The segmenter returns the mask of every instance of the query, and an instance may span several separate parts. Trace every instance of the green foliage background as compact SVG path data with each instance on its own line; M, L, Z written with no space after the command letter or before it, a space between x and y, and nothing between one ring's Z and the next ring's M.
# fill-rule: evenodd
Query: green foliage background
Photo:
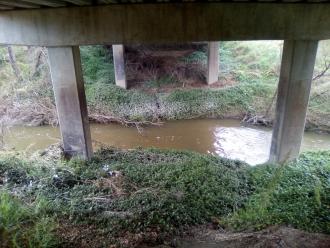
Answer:
M220 88L213 88L193 89L184 86L171 75L164 75L159 78L146 80L144 89L131 89L126 91L114 86L114 70L111 47L99 46L87 46L81 47L81 54L86 93L90 113L96 115L102 115L136 121L148 121L172 119L186 119L204 117L224 118L229 117L241 118L246 115L259 117L272 120L274 116L275 103L274 99L279 73L282 42L276 41L256 41L240 42L221 42L219 50L220 64L220 81L225 85ZM54 107L54 102L47 61L47 50L43 49L43 54L39 68L35 68L37 62L34 58L41 48L13 47L16 57L17 64L21 71L25 83L17 83L8 60L7 48L3 46L0 50L0 100L3 106L9 106L2 115L12 119L18 118L19 123L34 124L54 124L56 117L56 111L48 113L50 99ZM307 128L329 131L330 123L330 76L328 72L313 82L307 117ZM330 63L330 41L321 41L319 47L314 75L320 74L326 64ZM206 62L206 49L201 49L180 58L186 64L196 63L205 66ZM27 117L28 114L42 116L43 120L34 121L34 116ZM173 90L163 92L161 88L171 86ZM31 108L41 108L41 113L35 113Z

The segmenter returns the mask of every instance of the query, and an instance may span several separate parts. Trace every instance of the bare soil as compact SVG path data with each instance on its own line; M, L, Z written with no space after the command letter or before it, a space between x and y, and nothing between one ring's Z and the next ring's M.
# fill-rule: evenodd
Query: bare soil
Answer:
M194 228L181 236L170 238L166 238L162 245L154 245L160 242L158 231L152 231L145 233L125 233L115 241L109 239L105 233L96 226L85 224L72 224L69 220L60 222L60 226L57 230L57 234L62 241L61 248L76 247L86 248L95 247L104 247L115 248L119 247L152 248L218 248L222 247L229 248L330 248L330 235L318 233L312 233L284 226L273 226L260 231L250 232L232 232L221 229L216 230L208 226L202 226Z
M221 247L232 248L330 248L330 235L315 233L309 233L305 231L283 226L274 226L263 230L255 232L229 232L222 230L218 230L202 227L196 228L184 237L176 238L167 244L165 245L155 246L158 248L167 248L171 247L186 248L217 248ZM153 247L151 246L142 246L141 248Z

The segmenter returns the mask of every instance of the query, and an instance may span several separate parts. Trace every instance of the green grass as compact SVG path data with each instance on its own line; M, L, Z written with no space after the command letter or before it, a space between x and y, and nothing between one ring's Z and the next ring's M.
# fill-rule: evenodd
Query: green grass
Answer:
M133 121L146 121L158 118L157 112L157 108L156 99L154 95L150 95L146 93L136 90L132 90L128 91L124 89L118 87L114 85L104 84L97 84L90 87L87 87L86 92L88 103L93 114L94 113L103 114L109 116L113 116L117 118L122 118L127 119Z
M236 230L259 229L264 228L270 225L279 224L284 224L309 231L330 233L330 161L329 152L321 152L317 153L307 153L301 156L297 162L290 163L281 167L275 167L272 165L263 165L250 169L253 183L256 188L256 193L251 196L246 206L235 213L227 219L227 223Z
M42 208L40 208L41 200L37 200L33 202L27 203L12 194L6 190L0 190L0 227L1 247L28 247L32 248L39 247L55 247L57 242L53 232L56 225L53 217L49 217L44 213Z
M163 151L157 150L139 150L129 153L115 154L115 160L109 155L107 150L100 153L102 163L114 164L113 169L120 171L126 176L128 190L131 191L130 187L133 185L138 188L138 192L122 199L118 199L115 205L117 211L127 211L132 212L134 217L130 220L128 226L132 231L137 230L144 230L153 226L157 226L163 231L174 231L184 226L202 223L214 216L218 216L227 214L240 207L246 199L250 188L245 184L244 175L246 165L227 160L219 159L215 158L188 152Z
M114 75L114 68L113 64L112 55L110 51L102 46L83 46L79 48L81 53L82 66L84 78L86 84L95 84L96 82L100 84L106 83L107 84L115 84Z
M57 225L54 216L47 213L46 208L50 203L44 198L37 194L32 194L30 189L39 186L35 184L41 183L41 179L49 175L45 166L39 167L39 164L32 162L23 160L18 158L4 156L0 158L0 183L1 187L0 194L0 236L3 240L2 247L54 247L57 243L56 237L53 233Z
M207 59L206 50L201 50L203 51L196 51L181 59L186 63L198 63L206 65L207 63Z
M121 238L136 234L142 239L157 235L158 242L167 235L177 234L191 226L209 222L217 218L222 226L238 230L256 230L275 224L283 224L309 231L330 233L329 223L330 159L330 152L307 153L301 156L297 162L292 162L282 167L275 165L263 165L251 167L244 163L191 152L153 149L140 149L128 151L113 149L103 149L89 162L74 160L70 162L46 162L42 160L28 161L20 158L0 157L0 178L3 178L5 192L1 194L0 210L1 228L5 238L10 241L23 240L27 237L41 247L49 247L51 243L54 232L54 217L59 221L69 221L72 228L80 224L97 227L90 235L101 235L107 244L120 242ZM60 239L65 243L65 234Z
M168 93L149 94L138 90L125 90L118 87L106 84L95 85L92 87L87 87L87 98L92 112L100 112L105 114L132 120L144 121L156 119L170 120L177 119L188 119L202 117L216 117L220 118L229 117L241 117L248 113L256 113L260 111L261 105L273 95L273 87L267 85L263 85L259 82L252 82L238 85L219 90L207 89L178 89ZM258 97L258 101L254 101L251 95Z
M219 52L220 62L220 66L222 74L222 78L231 77L240 82L249 82L259 80L265 81L274 80L278 75L280 62L281 44L283 43L276 41L249 41L239 42L221 42Z
M176 90L168 94L161 95L159 100L162 118L167 119L187 119L199 117L218 117L222 118L228 116L241 116L246 113L255 111L253 100L250 95L253 95L263 97L266 95L270 94L271 90L266 87L261 87L260 83L251 83L249 84L243 84L226 88L221 90L203 89Z
M87 100L90 106L92 112L100 112L122 118L141 121L159 119L167 120L170 119L188 119L202 117L215 117L219 118L230 117L238 117L240 118L246 114L265 114L267 105L269 104L276 87L277 68L279 63L280 47L280 43L244 42L223 42L220 46L221 59L220 64L222 76L228 79L234 78L240 84L223 89L176 89L168 93L147 93L137 90L133 90L125 91L101 80L101 82L96 75L94 84L87 84ZM199 50L181 59L187 63L200 63L205 64L206 58L206 51ZM147 88L154 87L158 88L163 85L169 85L174 83L170 76L165 75L162 78L146 82ZM93 67L91 61L87 60L83 63L85 68L89 67ZM93 56L101 48L89 47L95 52L90 52ZM89 75L88 70L85 69L85 74ZM104 59L102 54L98 59Z

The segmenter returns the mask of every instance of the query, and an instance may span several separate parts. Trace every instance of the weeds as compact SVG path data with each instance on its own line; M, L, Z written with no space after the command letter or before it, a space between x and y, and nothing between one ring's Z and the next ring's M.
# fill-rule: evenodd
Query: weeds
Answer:
M53 232L55 228L55 224L54 219L37 211L41 208L34 208L37 203L35 201L29 205L24 202L5 190L0 190L0 227L1 247L32 247L30 248L39 247L55 247L56 241Z
M251 196L247 205L235 213L227 220L230 226L238 230L255 229L261 229L270 225L279 224L284 224L309 231L330 233L329 219L330 207L330 199L329 195L330 189L330 185L329 181L330 175L330 158L328 152L320 152L318 153L307 153L301 156L298 161L281 167L275 167L272 165L264 165L253 168L250 171L252 176L253 182L257 189L255 194Z
M161 96L159 103L161 116L165 119L178 119L187 118L185 119L200 117L221 117L219 118L242 115L242 113L252 111L251 106L252 105L250 95L252 94L256 95L256 91L258 91L262 94L264 89L258 87L258 83L254 85L239 85L220 90L212 90L208 89L200 90L195 89L189 90L176 90L169 94Z
M80 242L89 242L97 236L95 247L105 245L114 244L132 247L144 241L159 242L168 235L176 234L191 226L209 222L215 219L219 220L220 225L240 230L259 229L275 224L283 224L306 230L329 233L329 196L330 156L329 152L307 153L301 156L298 161L285 166L265 165L250 167L244 163L191 152L153 149L140 149L128 151L113 149L103 149L89 162L74 160L67 163L62 162L28 161L9 157L0 159L0 177L2 186L6 191L1 202L0 218L5 218L1 223L9 230L8 224L29 226L29 237L35 237L37 243L47 242L54 233L54 226L52 221L55 217L61 225L56 230L63 244L79 246ZM74 230L82 226L91 231L87 234L81 235L72 243L65 229ZM17 229L12 232L7 240L12 240Z
M156 100L154 96L135 90L136 91L127 91L116 86L104 84L105 85L100 84L89 88L87 88L87 96L89 100L91 112L113 117L130 121L138 121L142 122L147 121L153 121L158 119Z
M106 83L107 84L115 84L114 77L114 68L112 59L112 55L110 51L102 46L82 46L80 48L81 54L82 66L84 78L86 84L96 84L94 83L102 84Z

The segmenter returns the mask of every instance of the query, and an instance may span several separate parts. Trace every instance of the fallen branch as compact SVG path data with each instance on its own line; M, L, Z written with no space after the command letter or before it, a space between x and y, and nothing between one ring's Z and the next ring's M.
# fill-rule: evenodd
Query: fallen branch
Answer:
M106 115L96 114L90 114L89 117L90 120L93 121L100 123L106 124L109 123L118 123L125 126L135 126L141 134L142 130L142 126L149 125L158 126L160 126L164 123L162 122L156 121L158 122L148 121L133 121L127 120L123 118Z
M110 202L113 200L108 197L112 197L110 196L106 196L104 197L93 197L85 198L82 200L87 201L91 201L106 202Z
M320 73L313 77L312 81L318 80L319 79L325 75L330 68L330 62L324 61L324 67L322 71Z
M122 219L126 219L134 216L133 213L126 211L104 211L103 214L104 217L114 217Z
M310 97L310 100L312 100L316 98L321 97L324 95L329 93L329 90L326 90L320 93L315 93L314 95Z

